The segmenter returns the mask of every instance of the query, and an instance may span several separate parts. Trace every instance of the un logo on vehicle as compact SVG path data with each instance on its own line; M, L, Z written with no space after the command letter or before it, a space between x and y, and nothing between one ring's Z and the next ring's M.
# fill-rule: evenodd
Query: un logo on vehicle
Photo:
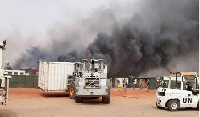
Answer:
M183 98L183 103L192 103L192 98Z

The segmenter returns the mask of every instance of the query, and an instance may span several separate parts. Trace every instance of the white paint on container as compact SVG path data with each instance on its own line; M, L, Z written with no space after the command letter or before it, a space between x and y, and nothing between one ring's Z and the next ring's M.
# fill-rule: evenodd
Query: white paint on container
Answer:
M73 75L73 73L75 69L75 64L71 62L46 62L40 61L39 64L39 71L38 84L39 88L40 88L46 92L64 92L66 91L68 87L67 88L68 82L68 77L69 75Z

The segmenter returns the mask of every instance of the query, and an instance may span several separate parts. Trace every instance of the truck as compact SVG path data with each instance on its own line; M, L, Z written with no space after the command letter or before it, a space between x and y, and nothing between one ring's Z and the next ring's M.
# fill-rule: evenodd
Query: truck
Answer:
M162 109L167 108L171 111L176 111L180 108L197 108L199 111L199 98L200 100L199 91L199 80L198 73L196 72L170 72L168 87L166 88L162 87L158 87L156 93L156 99L157 97L156 104L157 108ZM176 87L171 87L174 85L172 85L174 82L175 86Z
M87 58L89 59L83 59L82 62L53 62L39 61L39 71L38 86L45 92L69 92L69 95L70 99L74 99L76 103L80 103L84 100L88 98L91 98L96 99L100 97L102 97L102 102L105 103L110 103L110 79L107 79L107 65L105 64L103 59L93 59Z
M3 105L7 105L8 101L9 87L9 80L11 77L10 75L6 74L5 73L4 68L3 70L2 59L3 50L7 49L6 48L6 40L4 40L4 41L0 43L0 103Z
M75 71L73 75L69 77L69 96L71 99L75 99L75 102L78 103L82 103L84 99L90 98L97 99L101 97L102 97L102 102L107 104L110 103L110 79L107 78L107 65L105 65L103 59L90 59L88 56L88 59L83 59L82 63L77 62L76 64L75 62Z

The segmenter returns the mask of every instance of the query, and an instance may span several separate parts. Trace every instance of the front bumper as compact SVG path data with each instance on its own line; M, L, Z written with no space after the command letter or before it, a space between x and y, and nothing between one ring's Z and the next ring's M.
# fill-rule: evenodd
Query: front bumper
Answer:
M165 107L165 105L166 101L162 99L160 98L162 97L157 97L156 105L160 107Z
M109 88L94 89L90 89L76 88L76 96L87 97L96 97L109 96L110 92Z

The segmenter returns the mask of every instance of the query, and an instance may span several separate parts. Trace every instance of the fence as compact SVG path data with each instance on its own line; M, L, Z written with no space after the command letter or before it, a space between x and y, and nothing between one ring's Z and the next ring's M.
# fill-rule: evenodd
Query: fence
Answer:
M156 85L156 81L157 83L156 79L150 79L149 82L150 86L150 90L151 88L152 90L157 88Z
M38 88L38 76L34 76L18 75L13 75L11 79L10 78L10 82L9 85L10 83L10 88ZM157 83L156 79L150 79L149 81L150 85L150 89L156 89L156 83ZM175 81L172 81L171 86L173 88L175 88ZM168 87L168 81L166 81L167 85ZM132 87L132 85L129 86L128 84L128 87Z
M11 89L12 88L38 88L38 76L33 76L19 75L13 75L12 78L11 77L9 84Z

